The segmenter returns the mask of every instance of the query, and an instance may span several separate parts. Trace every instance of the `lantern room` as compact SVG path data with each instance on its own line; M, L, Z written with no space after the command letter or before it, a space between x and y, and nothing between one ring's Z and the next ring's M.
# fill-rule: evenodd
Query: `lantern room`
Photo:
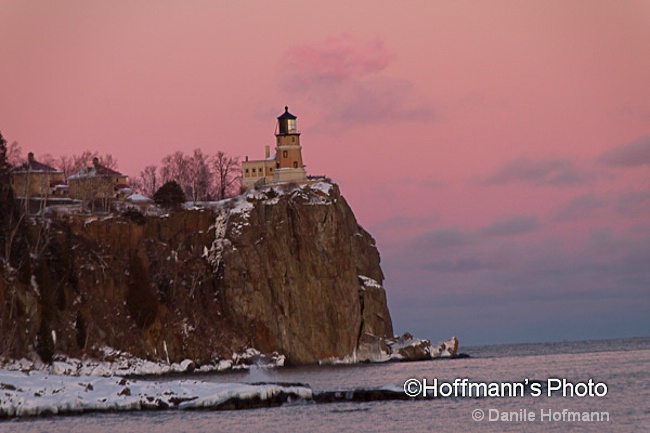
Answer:
M282 115L277 118L278 122L276 135L297 134L296 121L297 117L288 112L288 106L285 106L285 111Z

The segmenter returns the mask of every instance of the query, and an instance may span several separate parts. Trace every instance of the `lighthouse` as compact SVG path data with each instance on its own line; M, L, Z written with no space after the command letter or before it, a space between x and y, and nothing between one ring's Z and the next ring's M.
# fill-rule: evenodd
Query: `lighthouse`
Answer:
M265 160L249 160L247 156L242 163L242 189L245 190L260 185L282 183L298 183L308 181L302 158L300 139L300 133L297 128L297 117L289 112L286 105L284 113L277 117L275 132L275 155L270 155L270 146L265 146Z
M289 112L287 106L285 106L285 112L277 118L276 135L276 159L275 157L276 166L273 172L273 182L296 182L305 181L307 178L302 159L300 140L300 134L297 129L296 121L297 117Z

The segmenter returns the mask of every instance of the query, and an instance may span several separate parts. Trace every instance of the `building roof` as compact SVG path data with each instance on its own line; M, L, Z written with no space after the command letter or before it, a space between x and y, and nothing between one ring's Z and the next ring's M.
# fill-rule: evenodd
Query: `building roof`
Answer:
M97 176L123 176L121 173L107 167L98 164L91 167L94 169Z
M14 167L11 171L13 173L40 172L61 173L61 171L32 159Z
M126 198L126 200L130 202L145 203L152 203L155 201L150 198L140 194L136 193L135 193Z
M88 167L73 175L69 177L70 180L74 180L82 178L93 177L107 177L124 176L124 175L114 170L104 166L95 161L92 166Z
M294 115L288 112L288 106L285 106L285 111L282 115L277 118L278 120L291 119L296 119L298 118Z

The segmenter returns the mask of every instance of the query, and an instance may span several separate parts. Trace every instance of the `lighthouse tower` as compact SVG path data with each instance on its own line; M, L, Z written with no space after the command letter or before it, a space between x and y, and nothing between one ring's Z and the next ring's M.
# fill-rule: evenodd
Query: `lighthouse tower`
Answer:
M276 151L275 160L276 166L273 172L273 182L298 182L305 181L307 178L302 159L300 140L300 134L297 129L296 124L297 117L288 112L288 107L285 106L285 112L277 118L276 135Z

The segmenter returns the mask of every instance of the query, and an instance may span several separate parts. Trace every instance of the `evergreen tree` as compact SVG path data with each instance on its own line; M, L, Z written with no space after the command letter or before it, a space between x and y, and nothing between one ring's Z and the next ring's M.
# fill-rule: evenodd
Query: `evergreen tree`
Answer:
M16 216L16 208L12 189L10 183L10 172L11 166L8 161L7 154L7 143L0 131L0 257L5 256L9 251L5 248L8 241L11 222Z
M9 183L9 173L11 169L11 165L8 160L8 154L7 143L2 134L0 130L0 181L2 181L2 185L3 187L5 182Z
M25 246L26 238L26 233L23 221L23 216L19 207L15 200L13 190L11 186L11 165L8 160L7 149L7 143L0 131L0 257L5 259L14 266L27 265L28 257L28 250ZM22 257L27 255L27 259Z
M165 207L175 207L179 206L186 201L185 195L181 186L177 182L173 181L169 181L162 186L154 195L153 200L158 204Z

